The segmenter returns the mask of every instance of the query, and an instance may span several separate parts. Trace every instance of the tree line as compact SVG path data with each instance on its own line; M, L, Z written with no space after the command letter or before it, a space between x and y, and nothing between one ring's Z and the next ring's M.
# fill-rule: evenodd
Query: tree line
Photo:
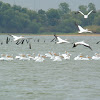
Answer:
M99 10L97 11L95 6L93 3L89 3L88 6L84 5L80 5L78 9L82 11L83 13L87 13L91 10L93 10L97 12L95 14L90 14L88 19L84 19L82 15L80 14L76 15L75 12L77 11L72 11L69 7L69 5L65 2L61 3L58 5L58 9L52 9L54 8L49 9L46 11L41 9L37 11L32 10L25 8L23 8L20 6L15 5L11 6L11 5L7 3L2 3L4 2L0 1L0 33L28 33L37 34L53 32L62 33L73 33L78 31L77 26L76 28L75 23L77 23L83 26L83 27L92 26L92 29L92 30L97 28L98 30L97 30L99 33L100 29L99 30L100 23L100 12ZM93 28L94 25L95 28Z

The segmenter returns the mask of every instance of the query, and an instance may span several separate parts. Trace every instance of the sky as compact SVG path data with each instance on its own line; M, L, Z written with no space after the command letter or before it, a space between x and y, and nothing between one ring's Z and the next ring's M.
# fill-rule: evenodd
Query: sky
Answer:
M34 10L39 11L37 10L42 9L46 11L47 10L51 8L57 9L58 8L60 3L65 2L69 4L70 9L74 11L78 10L79 5L89 5L87 4L91 3L95 4L96 9L99 10L100 10L100 0L0 0L1 1L5 2L6 3L10 3L12 5L16 4L17 5L21 5L19 6Z

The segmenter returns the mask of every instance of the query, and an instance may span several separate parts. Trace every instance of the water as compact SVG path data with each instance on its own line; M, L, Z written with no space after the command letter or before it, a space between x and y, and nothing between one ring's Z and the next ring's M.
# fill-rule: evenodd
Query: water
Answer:
M73 44L54 44L56 43L52 42L49 41L53 39L53 36L33 36L33 40L30 41L32 45L32 49L29 49L27 44L21 45L15 45L15 43L11 42L8 44L5 43L6 35L5 36L1 35L0 40L1 43L3 40L3 45L0 46L0 54L9 54L15 56L20 54L21 53L26 54L30 54L34 53L37 55L38 53L43 54L47 53L48 51L52 51L58 53L56 54L61 54L67 51L72 54L70 60L63 60L60 62L54 62L50 59L46 58L44 62L38 63L40 62L35 62L31 60L29 61L21 61L17 60L9 61L0 61L0 100L99 100L100 98L100 62L99 60L95 61L96 60L82 61L75 61L74 58L75 57L80 53L84 54L85 55L93 56L95 52L100 53L100 44L97 45L96 42L100 40L100 37L84 36L69 36L63 37L65 36L59 36L62 38L66 38L73 42L84 40L88 43L89 43L93 50L92 52L90 49L83 46L77 46L76 48L72 48ZM39 43L35 40L40 39ZM44 42L45 39L45 44Z

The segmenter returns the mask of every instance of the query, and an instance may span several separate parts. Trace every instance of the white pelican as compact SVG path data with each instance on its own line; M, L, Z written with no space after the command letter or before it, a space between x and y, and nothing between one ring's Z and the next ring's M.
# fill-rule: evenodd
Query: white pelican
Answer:
M89 59L92 58L87 55L85 58L84 56L80 54L80 55L77 56L73 59L76 60L91 60Z
M79 13L83 15L85 19L89 17L88 16L93 12L94 13L96 12L92 10L87 14L85 15L83 12L79 11L75 13L75 14Z
M85 45L83 46L87 47L92 50L92 49L89 44L88 44L83 41L78 42L74 43L73 48L77 46L78 45Z
M55 56L53 60L54 61L62 61L61 57L59 56Z
M15 39L12 39L18 43L16 43L17 45L21 43L23 44L24 40L31 39L33 38L29 38L22 36L21 36L9 35L11 36Z
M61 38L55 35L54 34L55 38L59 41L55 43L59 44L66 43L71 43L69 41L61 39Z
M39 54L36 56L35 57L33 60L35 60L35 62L42 62L46 59L43 59L47 57Z
M16 41L20 40L25 38L26 37L20 36L19 37L14 35L9 35L11 36L15 39L12 40Z
M92 56L92 60L100 60L100 54L96 53L94 54L96 55Z
M25 60L29 60L31 59L24 54L20 54L20 55L15 57L15 59L17 59L25 61Z
M78 25L75 23L79 30L78 34L79 33L92 33L94 32L90 31L87 29L82 28L80 25Z
M7 55L5 54L1 54L0 60L10 61L13 60L13 56L9 56L7 53Z

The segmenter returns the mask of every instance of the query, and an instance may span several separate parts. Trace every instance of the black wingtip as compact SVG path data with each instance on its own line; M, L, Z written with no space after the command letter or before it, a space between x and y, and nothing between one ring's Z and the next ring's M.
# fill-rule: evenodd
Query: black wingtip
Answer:
M76 47L75 43L72 48Z
M99 41L95 44L99 44L100 41Z
M89 48L92 50L93 50L91 47Z
M96 13L96 11L93 11L93 13Z
M78 11L76 12L74 13L77 14L80 12Z

